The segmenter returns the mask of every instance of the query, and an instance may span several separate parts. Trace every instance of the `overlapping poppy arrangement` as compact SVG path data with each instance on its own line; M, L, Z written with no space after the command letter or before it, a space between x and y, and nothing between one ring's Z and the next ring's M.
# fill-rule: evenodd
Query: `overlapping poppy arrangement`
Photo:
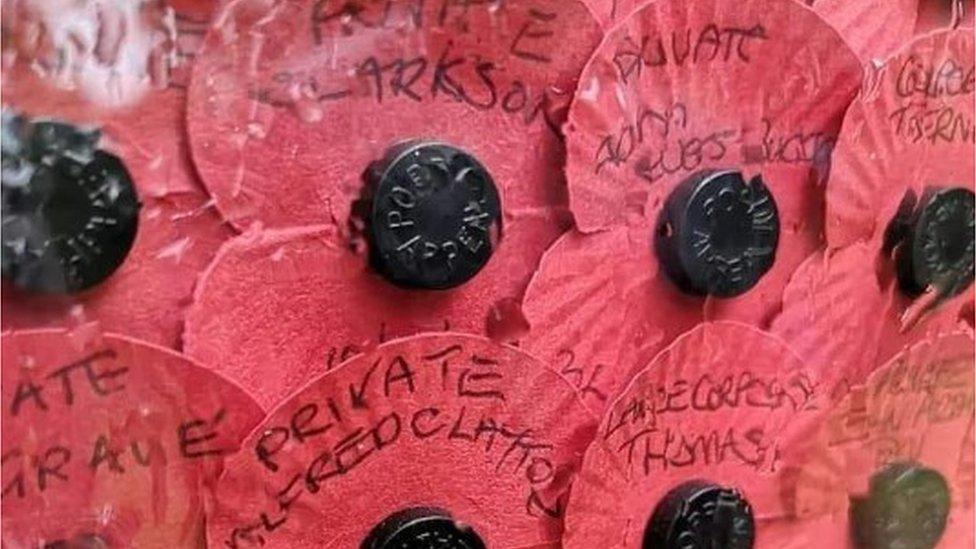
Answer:
M962 1L684 0L23 0L3 3L2 110L2 546L14 548L202 547L461 548L960 548L974 545L974 145L974 42L971 4Z

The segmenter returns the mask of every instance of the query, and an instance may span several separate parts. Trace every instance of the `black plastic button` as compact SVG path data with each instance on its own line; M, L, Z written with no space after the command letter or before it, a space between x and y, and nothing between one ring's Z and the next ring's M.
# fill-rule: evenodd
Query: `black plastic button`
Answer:
M698 173L682 183L671 193L659 218L656 232L655 245L659 260L670 279L686 293L719 297L733 297L744 293L753 287L773 265L778 243L780 226L777 207L773 197L758 175L747 184L740 173L733 171L708 171Z
M363 542L362 549L485 549L484 543L473 529L454 520L448 512L435 508L420 507L403 510L388 517L373 529Z
M16 142L4 143L2 179L2 275L17 286L31 291L51 293L72 293L92 287L109 277L122 263L132 247L137 231L139 204L129 173L119 158L95 148L98 132L75 130L67 124L48 121L33 123L5 113L3 136Z
M737 490L723 487L704 481L689 481L671 490L656 507L644 535L643 549L752 549L755 538L755 526L751 507Z
M370 229L372 263L379 273L393 283L404 287L428 289L445 289L458 286L475 276L488 262L500 238L501 231L500 200L495 184L487 170L470 154L451 146L438 143L412 143L394 149L371 173L374 189L369 223Z
M937 544L945 530L951 502L948 484L939 472L911 463L896 463L886 467L871 477L868 497L853 499L851 509L851 522L857 546L866 549L931 549Z
M928 191L921 197L920 206L909 214L903 229L903 237L896 253L896 262L900 287L905 294L913 297L919 295L929 287L933 287L944 297L951 297L965 291L974 280L974 257L976 253L974 205L974 193L968 189L955 187Z

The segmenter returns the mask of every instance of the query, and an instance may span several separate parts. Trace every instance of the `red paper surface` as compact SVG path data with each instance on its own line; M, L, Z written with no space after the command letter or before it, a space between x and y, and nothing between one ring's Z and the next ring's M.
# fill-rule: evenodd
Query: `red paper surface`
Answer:
M866 494L871 475L889 463L911 461L936 470L943 475L949 485L952 504L948 527L938 547L967 547L973 544L973 484L972 439L974 400L973 362L974 358L973 339L970 334L957 334L919 341L870 375L865 384L853 387L848 395L834 407L816 438L816 450L784 486L791 487L796 515L811 517L833 516L841 525L847 520L849 496Z
M653 354L702 320L730 319L764 327L779 310L782 291L796 267L819 247L827 160L841 117L860 80L859 62L833 30L810 11L792 1L742 5L722 0L705 2L662 1L646 4L610 32L583 72L567 125L567 173L571 205L580 232L567 234L547 253L526 293L524 308L532 329L525 342L531 352L560 367L581 388L596 387L583 393L594 410L602 410L608 401ZM781 229L775 264L752 290L736 298L716 300L684 296L661 269L653 250L653 228L668 194L685 178L705 168L736 168L748 175L760 172L777 202Z
M844 549L849 547L849 535L847 527L846 517L825 515L800 518L796 517L779 517L771 519L757 521L757 530L762 532L761 546L758 541L756 547L762 549L808 549L812 547L828 547L836 549Z
M835 396L842 396L853 384L862 384L870 372L900 352L912 342L962 330L972 332L971 321L966 318L967 303L971 311L974 293L973 287L962 294L939 304L916 320L908 319L913 302L898 289L890 259L879 251L880 243L858 243L848 247L814 254L797 271L784 291L782 312L773 321L770 330L790 343L791 347L807 362L821 370L825 386L833 388Z
M659 270L648 232L642 229L620 228L587 236L574 230L561 237L545 255L526 292L522 310L532 329L522 344L531 353L542 358L555 367L575 385L584 401L594 412L601 414L634 375L679 334L701 321L704 315L702 298L685 295L670 283L664 272Z
M4 4L5 30L9 30L3 49L4 105L25 111L28 115L60 118L77 124L100 126L112 152L124 158L142 196L160 197L173 192L199 192L185 143L183 115L189 64L197 49L199 37L214 8L214 0L181 0L132 5L121 3L79 3L68 0L30 0Z
M386 516L405 508L428 505L448 510L458 520L472 526L490 548L546 547L558 543L569 482L597 425L567 382L526 354L481 338L454 333L411 337L376 347L313 381L276 410L250 436L218 485L218 504L208 526L209 541L213 546L357 547L369 531Z
M869 373L884 361L879 360L882 333L887 323L897 322L895 286L890 275L886 282L879 280L876 270L875 251L864 243L831 252L816 252L799 267L784 291L782 311L771 324L770 331L789 341L792 348L809 363L817 366L822 373L825 386L841 396L854 384L862 384Z
M916 22L915 33L921 34L935 30L963 27L973 28L973 19L976 6L972 0L919 0Z
M598 23L579 0L517 0L500 4L408 1L323 3L308 0L280 3L246 0L231 3L215 22L196 61L189 95L188 118L194 161L225 219L242 230L255 221L272 227L337 223L344 226L353 201L363 192L362 174L393 145L406 140L426 139L446 142L472 153L492 174L508 211L545 207L566 201L560 172L563 148L557 133L583 64L601 36Z
M244 385L265 406L277 405L307 382L353 355L387 339L422 332L453 330L490 335L505 341L519 337L525 326L516 305L544 250L558 235L564 223L555 212L541 211L504 220L505 234L485 269L464 285L441 293L397 288L372 271L364 254L351 251L346 239L327 227L251 231L227 243L200 282L187 316L184 340L186 354L218 368L222 374Z
M223 460L261 419L262 411L242 390L183 357L163 348L121 336L89 337L93 331L40 330L4 333L2 340L3 467L2 534L4 547L33 547L95 533L111 547L191 547L203 540L203 515L209 491L222 469Z
M782 313L773 321L772 330L787 339L804 359L833 376L841 395L849 384L860 384L872 369L890 359L911 342L972 327L973 287L928 309L921 303L931 297L907 298L897 287L892 253L883 251L885 232L907 191L920 198L928 187L959 186L973 189L972 77L973 43L970 31L939 32L917 40L879 69L850 109L839 138L827 193L826 251L814 254L796 273L784 292ZM955 127L940 130L942 116L949 116ZM934 66L937 77L933 82L923 75ZM905 112L930 113L916 119Z
M559 368L579 389L586 402L594 411L601 413L610 400L651 357L671 342L679 334L706 320L731 320L764 327L781 311L784 289L790 281L795 269L819 244L820 226L817 220L821 211L819 203L809 211L780 211L781 219L795 221L783 223L776 263L751 290L736 298L720 299L686 295L671 281L658 262L651 229L643 226L619 227L591 234L571 231L562 237L545 253L525 294L523 310L532 330L522 343L527 350Z
M732 322L705 323L684 335L651 361L606 412L595 441L588 449L568 506L564 542L566 548L619 547L641 547L644 528L657 503L667 492L687 480L700 479L739 489L750 503L757 520L780 515L783 511L779 493L779 476L792 445L803 441L798 436L812 429L826 402L816 372L806 367L781 340L750 327ZM763 531L757 528L757 547L767 547Z
M847 0L804 0L806 4L833 26L865 64L881 62L904 45L914 34L921 2L917 0L861 0L854 2ZM949 3L936 0L932 3Z
M974 189L974 86L973 82L974 46L972 29L933 33L916 39L879 69L850 107L834 153L831 176L827 191L826 239L830 247L842 247L860 240L880 240L906 192L910 190L921 196L926 187L960 186Z
M233 234L216 213L194 174L185 140L183 116L186 64L201 26L194 18L209 10L210 2L196 2L194 11L185 8L175 12L162 6L100 8L63 2L25 2L11 7L11 43L5 42L3 104L29 117L52 118L102 130L100 147L120 157L133 177L142 206L135 243L124 263L110 278L91 290L68 296L31 295L3 283L3 329L64 326L97 319L105 331L124 333L170 347L178 347L183 314L199 272L209 263L220 243ZM120 36L114 49L103 45ZM71 61L63 66L54 63L57 58ZM102 73L114 67L112 79Z
M822 190L818 185L826 176L828 154L846 106L855 93L862 74L857 59L840 37L816 15L794 1L758 2L744 5L730 0L674 1L649 2L610 32L584 70L566 128L568 157L566 169L572 209L581 231L588 232L627 222L650 227L657 219L658 206L675 186L693 173L706 168L736 168L749 174L760 172L777 201L784 228L807 220L794 216L815 207ZM789 229L780 237L782 247L793 246Z
M618 22L624 19L637 7L646 2L646 0L583 0L593 12L602 25L608 29Z

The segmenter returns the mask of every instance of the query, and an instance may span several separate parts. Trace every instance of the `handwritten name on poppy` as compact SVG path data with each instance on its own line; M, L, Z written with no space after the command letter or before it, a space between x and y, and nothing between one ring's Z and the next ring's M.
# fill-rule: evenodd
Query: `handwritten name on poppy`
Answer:
M896 94L903 98L917 97L934 99L955 97L965 95L972 95L976 86L976 68L973 63L965 63L951 57L932 62L921 58L915 55L910 55L900 64L895 85Z
M723 26L713 23L694 29L678 29L662 34L648 34L637 37L623 36L613 56L613 62L621 81L626 84L641 78L645 69L666 66L675 66L679 67L717 62L749 63L762 42L769 39L766 28L758 22L751 26Z
M600 363L589 364L577 359L576 354L572 349L563 348L558 351L557 356L559 371L576 389L584 401L597 400L596 405L601 407L607 403L609 396L606 392L598 387L598 383L604 376L604 372L610 366Z
M691 115L685 104L679 102L662 109L643 107L639 109L634 123L622 124L619 130L603 136L597 149L594 160L594 173L598 174L608 165L616 166L627 165L636 154L638 159L634 164L635 173L649 182L654 182L663 176L675 173L696 170L704 161L716 161L724 158L737 131L731 128L718 128L700 135L687 131Z
M505 51L506 59L492 59L483 53L473 54L469 51L462 51L450 39L439 51L405 55L386 56L370 52L351 62L352 70L347 77L337 77L335 72L326 66L304 70L280 70L271 75L270 82L252 84L249 96L262 103L279 108L292 108L296 91L320 103L339 102L355 97L369 96L379 105L396 99L420 103L441 100L456 102L480 111L500 110L528 126L541 119L556 133L559 123L552 115L568 106L570 95L564 91L555 93L551 86L533 86L520 79L507 60L516 59L530 71L534 65L549 65L552 61L549 55L559 47L556 37L560 14L531 7L504 15L524 20ZM412 4L393 6L391 2L344 2L340 4L323 0L317 3L312 12L312 29L315 45L323 45L327 36L344 36L364 29L409 27L413 32L431 25L449 34L467 34L473 32L475 25L469 21L473 10L486 8L473 3L445 0L433 11L421 0ZM499 3L498 11L516 11Z
M894 135L911 144L931 144L976 143L976 127L973 120L972 97L976 84L976 70L971 62L967 64L950 56L935 61L923 59L915 55L908 55L895 69L893 85L895 98L901 102L888 113L888 120Z
M308 505L317 494L330 492L330 482L355 472L365 463L391 451L406 440L437 445L460 445L473 453L472 459L487 460L495 476L514 476L524 487L524 511L528 516L555 519L563 516L563 494L554 495L546 488L556 479L559 468L552 455L554 446L535 425L523 425L503 411L509 404L511 387L518 382L520 364L468 349L463 343L455 343L420 354L389 354L359 359L372 362L357 375L326 390L307 392L290 407L283 420L269 422L248 449L270 492L275 494L273 503L252 520L233 527L224 543L229 547L263 545L272 534L288 522L291 508ZM354 362L342 368L359 367L367 363ZM343 368L329 375L342 376Z
M895 134L911 144L926 143L936 145L942 143L976 143L976 132L971 109L958 109L952 105L930 102L924 101L910 101L891 111L888 118Z
M56 435L42 440L26 440L5 444L0 462L2 466L2 498L24 499L51 491L70 490L73 482L88 482L93 475L122 476L133 470L172 462L224 455L232 450L221 446L220 428L228 415L223 408L208 417L196 417L190 414L144 436L113 428L91 433L86 445L72 445L58 442ZM128 413L139 415L141 411L124 409L129 378L135 374L134 366L118 363L116 350L108 347L96 351L79 360L52 368L45 372L26 375L17 381L12 398L4 404L9 418L6 428L19 428L18 422L31 422L40 426L45 422L55 422L71 430L71 417L86 417L94 406L103 406L123 418Z
M763 423L769 413L783 411L796 415L815 412L818 386L801 372L786 376L757 375L747 371L741 373L722 375L703 374L693 379L677 379L662 383L649 384L637 393L619 402L609 411L603 437L610 447L624 458L629 466L647 476L658 470L735 463L757 471L775 471L779 465L780 452L776 433L767 431ZM731 425L710 425L705 419L695 420L696 415L726 412L738 409L754 409L759 412L754 423L740 420Z
M974 392L971 378L972 362L959 360L920 362L898 360L869 385L852 391L827 422L828 446L857 445L873 453L875 465L884 465L896 459L917 459L934 427L960 422L964 428L974 412Z
M348 36L364 31L383 29L390 30L408 28L415 30L434 28L461 34L467 34L478 31L477 23L471 20L475 11L489 9L498 12L512 12L515 8L502 2L488 2L481 0L383 0L376 1L354 0L318 0L313 7L310 18L310 27L314 43L322 45L329 36ZM513 56L531 61L546 63L552 61L545 52L532 47L533 40L555 37L555 28L549 24L558 19L560 13L547 11L536 6L517 12L523 18L517 32L507 43L507 50Z
M635 122L622 124L618 130L603 135L595 153L593 165L595 175L609 167L632 166L633 173L649 183L655 183L665 177L681 173L692 173L707 163L721 161L731 154L738 154L740 149L747 163L807 164L826 165L836 142L836 135L821 131L807 131L801 128L780 129L774 121L766 118L759 120L762 133L746 138L740 128L721 127L702 132L693 130L693 115L684 103L677 102L663 109L642 106L638 109Z
M451 332L451 324L449 319L445 319L426 322L421 326L412 327L409 331L389 333L386 322L380 321L376 329L374 338L365 343L348 342L344 344L330 346L325 352L325 361L326 371L330 371L346 361L367 351L371 344L382 344L393 338L406 336L414 333L435 332L441 331L446 332Z

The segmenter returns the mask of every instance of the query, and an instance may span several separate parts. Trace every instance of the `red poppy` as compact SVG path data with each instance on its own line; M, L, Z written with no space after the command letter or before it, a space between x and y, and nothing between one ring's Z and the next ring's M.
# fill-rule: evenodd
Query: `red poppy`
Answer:
M198 273L208 264L220 243L233 233L221 221L197 180L186 148L183 118L186 61L192 56L193 41L205 25L194 18L198 12L172 12L154 3L133 11L119 8L97 10L90 4L65 6L37 3L17 5L9 49L5 40L5 53L14 62L4 67L4 105L30 119L58 120L101 131L98 147L119 157L133 179L141 206L135 242L118 271L96 287L72 295L40 295L19 290L5 279L3 289L3 329L70 325L96 319L106 331L124 333L167 346L178 348L184 307L188 304ZM98 29L99 41L86 35ZM207 2L198 2L195 7L202 12Z
M475 336L446 333L410 337L375 347L312 381L274 411L245 441L243 451L230 461L216 491L219 503L207 525L210 544L244 547L272 544L293 547L358 547L383 520L402 512L434 508L455 523L453 535L476 534L483 545L469 544L464 547L538 547L558 543L569 485L596 424L569 383L534 359L515 349Z
M559 174L563 150L558 133L580 69L601 35L599 27L582 2L558 0L520 0L499 6L450 2L335 4L307 0L278 4L249 0L232 4L218 16L194 65L188 104L189 131L195 164L224 217L241 230L256 222L273 227L337 223L344 227L363 189L362 174L391 147L405 141L430 140L448 143L474 155L498 183L506 211L513 215L535 208L549 208L565 195Z
M859 86L861 69L856 57L836 33L812 12L793 1L746 4L714 0L707 2L657 1L644 6L611 31L585 69L567 123L567 171L571 207L579 229L564 236L546 254L526 293L523 309L532 329L525 341L529 351L559 366L582 388L591 386L587 399L598 411L650 357L679 335L705 319L735 320L763 327L779 310L782 290L798 265L821 245L823 188L830 153L844 112ZM696 257L691 249L704 243L701 256L715 265L714 273L741 292L734 297L691 295L680 288L656 241L669 239L683 233L680 253ZM679 194L688 184L702 189L716 180L717 196L701 205ZM687 199L689 218L699 216L680 227L669 217ZM761 246L738 237L757 238L775 230L779 236ZM721 219L726 205L735 214L730 224ZM753 285L740 284L739 273L747 271ZM719 200L739 196L729 204Z
M713 503L686 501L671 513L664 512L673 490L693 480L721 487L725 500L735 499L736 517L724 522L731 530L714 532L714 539L727 539L730 547L752 546L744 540L753 537L757 546L775 546L765 537L762 520L785 513L780 496L780 471L794 452L790 445L802 441L801 433L813 431L827 401L814 370L803 364L789 349L787 344L754 328L734 322L703 323L677 340L646 366L608 409L594 442L587 451L567 509L565 548L674 546L674 536L683 535L682 540L709 535L700 529L720 528ZM645 541L654 536L654 545Z
M602 33L583 4L558 0L521 0L500 5L425 2L419 12L409 3L391 4L388 12L371 3L356 13L311 2L290 3L271 10L252 1L235 3L217 20L195 65L188 114L195 162L224 216L238 227L262 224L227 245L200 284L187 320L186 351L246 385L267 405L277 403L317 375L353 354L388 338L435 330L458 330L512 341L526 329L517 305L543 251L569 226L561 166L564 150L558 131L580 70ZM501 197L500 239L484 269L461 286L435 292L396 288L371 270L372 238L357 205L370 194L364 177L396 144L417 139L439 141L468 152L487 170Z
M22 547L43 546L61 541L78 546L191 546L203 539L204 509L210 503L208 490L222 470L224 458L236 450L241 439L261 420L262 411L244 391L172 351L122 336L104 334L91 326L69 331L56 329L9 332L3 335L3 545Z
M973 67L973 38L970 32L946 31L919 38L883 65L849 110L834 153L831 177L827 191L826 228L827 250L814 254L799 268L783 294L783 309L770 329L790 341L799 354L813 364L819 364L841 384L859 384L874 367L887 361L912 341L973 326L973 190L974 180L972 91L963 92Z
M973 543L973 473L972 448L974 387L972 373L974 339L971 334L956 334L920 340L869 375L864 384L855 386L831 411L815 439L814 450L806 460L794 463L784 487L794 506L794 513L813 524L833 520L833 529L849 532L878 544L878 537L893 536L905 543L918 543L919 539L929 540L924 546L957 546L962 547ZM799 528L795 532L803 539L812 539L816 530ZM907 512L914 513L912 520L892 520ZM876 531L875 524L885 528Z

